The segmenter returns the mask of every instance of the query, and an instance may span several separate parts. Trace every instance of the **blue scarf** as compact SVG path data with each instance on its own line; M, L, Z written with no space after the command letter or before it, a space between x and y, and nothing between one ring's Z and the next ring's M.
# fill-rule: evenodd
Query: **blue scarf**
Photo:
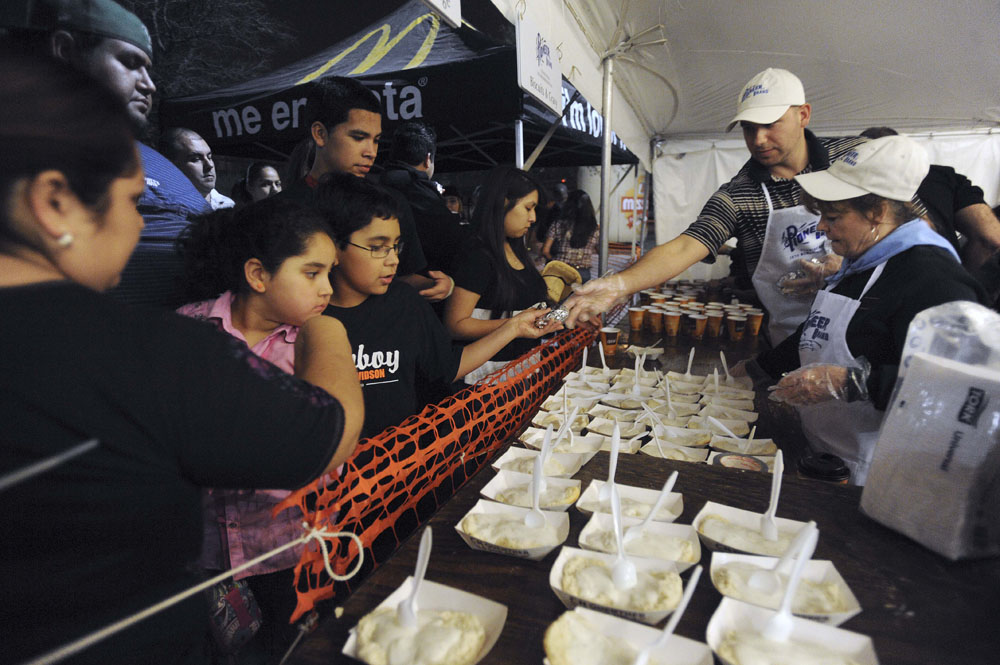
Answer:
M835 284L849 275L866 271L915 246L924 245L936 246L945 249L959 262L959 257L953 246L943 237L935 231L923 219L914 219L902 225L870 248L863 254L855 259L845 258L839 271L826 279L827 284Z

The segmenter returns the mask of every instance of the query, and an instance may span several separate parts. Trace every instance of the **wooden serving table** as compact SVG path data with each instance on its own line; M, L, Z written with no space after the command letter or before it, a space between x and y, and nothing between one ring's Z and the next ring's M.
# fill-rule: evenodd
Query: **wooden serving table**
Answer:
M778 516L799 520L816 520L821 534L815 557L832 560L860 602L863 611L841 627L871 636L882 664L919 665L944 664L983 665L1000 663L1000 563L997 559L952 563L868 518L859 511L861 488L834 485L796 477L794 463L803 444L793 412L758 395L759 436L772 436L786 453L786 469ZM480 497L479 491L495 474L486 467L448 501L429 522L435 533L427 579L481 595L508 606L508 617L501 636L483 664L542 663L544 631L565 609L548 585L548 575L559 548L538 563L470 549L453 528ZM707 500L763 513L767 506L771 476L763 473L661 459L639 454L619 457L617 482L657 490L672 470L680 471L675 490L684 494L684 510L677 522L689 524ZM288 662L309 665L349 662L340 652L352 627L413 573L420 533L419 529L342 604L343 616L328 618L304 640ZM707 623L722 598L709 580L710 551L703 547L702 564L706 569L677 633L704 642ZM692 372L706 374L718 361L718 351L725 348L730 365L759 351L763 343L755 337L736 343L707 339L695 343L696 357ZM664 370L684 371L692 341L683 337L663 342L666 352L659 362ZM602 451L577 474L584 490L592 479L606 480L609 456ZM569 510L571 529L566 545L575 547L587 517L572 506ZM618 353L611 366L630 366L632 358Z
M996 664L999 645L997 618L1000 614L1000 562L995 559L952 563L866 517L858 510L861 488L832 485L786 475L777 515L798 520L816 519L821 533L815 557L833 561L864 609L841 627L871 636L881 663L907 665ZM559 548L538 563L470 549L453 528L480 497L478 492L493 475L491 468L478 474L430 520L435 540L426 578L480 595L508 606L508 618L497 644L482 662L488 664L542 663L544 631L565 609L548 585L548 574ZM623 484L658 489L672 469L680 471L675 489L684 495L684 509L678 523L690 523L708 499L760 512L766 509L769 493L768 474L659 459L639 454L620 456L616 479ZM329 618L301 643L290 662L316 665L351 661L340 654L350 628L412 574L419 541L419 530L344 603L342 618ZM706 626L721 599L706 573L712 554L704 547L701 563L706 569L676 633L704 642ZM609 454L601 452L577 474L585 489L591 479L606 479ZM587 516L570 507L571 530L566 544L574 547Z

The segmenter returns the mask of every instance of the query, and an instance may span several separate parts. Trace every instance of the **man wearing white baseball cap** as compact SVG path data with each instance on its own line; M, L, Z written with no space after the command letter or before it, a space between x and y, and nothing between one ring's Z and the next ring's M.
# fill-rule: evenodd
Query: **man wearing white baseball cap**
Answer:
M800 268L802 261L826 255L823 235L817 231L818 216L801 206L799 185L793 180L794 176L827 168L831 160L863 142L861 138L819 139L807 129L812 114L801 81L788 70L769 68L757 74L743 88L737 98L737 112L726 131L740 124L751 158L733 179L719 188L704 206L697 219L680 236L653 249L629 270L585 284L569 302L571 309L568 325L610 308L630 294L668 280L699 261L714 257L729 238L736 237L757 295L769 313L769 335L773 345L782 341L805 319L812 296L787 296L777 284L782 277Z
M798 175L795 179L803 189L806 208L820 213L819 231L825 232L835 252L844 258L840 271L828 279L828 287L816 294L805 322L784 342L750 362L778 381L771 398L797 406L812 452L835 454L843 459L851 471L853 483L864 485L883 414L895 382L909 324L924 309L955 300L986 301L981 287L961 265L954 248L921 217L911 200L930 168L925 150L908 137L894 136L873 140L845 153L825 171ZM745 368L738 366L733 372L741 375Z

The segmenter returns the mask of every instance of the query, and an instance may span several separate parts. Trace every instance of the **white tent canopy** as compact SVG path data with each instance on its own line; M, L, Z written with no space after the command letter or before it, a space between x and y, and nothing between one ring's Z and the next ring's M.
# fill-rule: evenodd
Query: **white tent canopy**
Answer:
M808 2L783 0L701 0L683 3L678 0L492 0L512 23L520 14L543 26L558 49L563 75L591 100L602 99L602 59L608 52L615 54L612 128L654 173L658 237L667 240L693 220L697 211L672 200L682 196L698 208L717 186L730 178L748 157L739 136L723 132L735 111L736 98L746 81L766 67L783 67L802 78L813 113L810 128L820 135L850 135L870 126L887 125L905 133L924 135L933 162L953 165L986 190L988 203L996 204L1000 161L1000 66L996 44L1000 29L1000 3L995 0L940 0ZM683 178L673 166L664 172L659 165L664 155L686 154ZM690 190L691 183L702 185L706 193Z

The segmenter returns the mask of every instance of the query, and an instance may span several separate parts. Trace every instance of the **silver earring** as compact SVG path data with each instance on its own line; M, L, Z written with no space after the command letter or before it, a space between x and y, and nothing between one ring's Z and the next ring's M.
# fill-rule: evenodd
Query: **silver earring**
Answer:
M56 241L59 247L66 248L71 246L75 239L73 235L69 232L64 232Z

